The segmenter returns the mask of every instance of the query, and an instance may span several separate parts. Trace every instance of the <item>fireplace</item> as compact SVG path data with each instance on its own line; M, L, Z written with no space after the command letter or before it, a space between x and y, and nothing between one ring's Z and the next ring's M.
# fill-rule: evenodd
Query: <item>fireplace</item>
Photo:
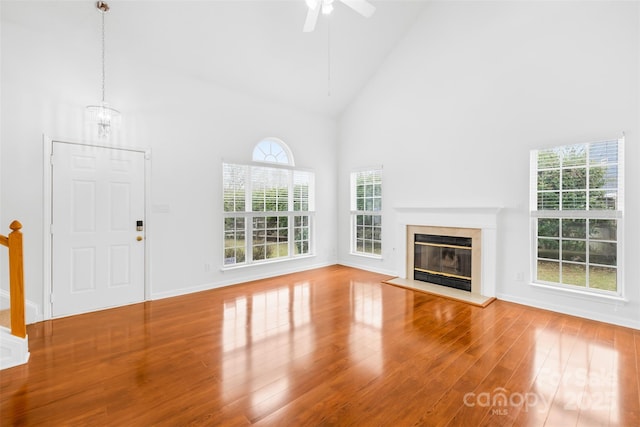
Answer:
M395 216L397 241L394 251L396 258L396 273L398 277L389 281L390 284L462 300L484 307L494 299L496 294L497 235L498 216L501 208L488 206L482 207L447 206L443 205L436 206L417 202L419 203L402 203L393 208ZM463 237L471 238L471 292L430 283L414 279L415 257L415 234Z
M461 290L472 293L481 294L481 243L482 229L472 228L426 226L407 225L407 278L414 280Z
M463 290L470 292L472 279L472 238L426 234L414 234L414 279L426 282Z

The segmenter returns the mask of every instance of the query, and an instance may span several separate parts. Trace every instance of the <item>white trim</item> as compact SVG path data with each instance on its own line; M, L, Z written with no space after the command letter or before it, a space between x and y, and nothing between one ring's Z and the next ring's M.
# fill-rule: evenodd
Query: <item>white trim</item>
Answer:
M636 329L640 329L640 321L636 320L630 320L624 317L611 316L595 311L581 310L579 304L571 305L563 305L550 302L541 303L540 301L518 297L508 294L499 293L495 296L500 300L525 305L540 309L547 310L567 315L571 315L583 318ZM627 305L626 301L619 301L598 299L598 302L607 302L612 305L617 306ZM587 299L594 302L594 298L586 298L592 295L575 295L576 298ZM558 294L555 292L548 292L551 294ZM556 289L544 289L551 291ZM549 299L553 302L553 297Z
M381 164L379 165L366 166L360 167L356 167L351 169L351 172L363 172L374 171L378 170L383 171L383 165Z
M530 286L542 289L554 290L560 294L571 295L588 295L592 300L607 301L605 300L625 301L624 260L624 203L625 195L624 178L625 158L624 154L625 138L624 131L622 136L617 139L617 161L615 162L617 170L617 186L616 190L618 196L616 210L590 210L588 199L585 210L561 210L562 188L558 189L560 199L558 209L538 209L538 154L540 150L554 150L568 146L579 145L586 147L587 156L585 165L578 166L587 170L587 178L585 184L586 193L589 194L589 171L591 167L588 151L592 144L614 141L606 139L584 143L568 144L541 149L531 149L530 154L530 187L529 191L530 201L529 222L530 230ZM616 220L616 238L615 243L617 247L616 262L616 291L606 291L587 287L583 288L564 283L538 282L537 271L538 259L538 243L539 237L537 233L538 218L569 219L595 219ZM590 263L588 256L584 262L578 263L585 266L587 281L589 276L589 266L596 263ZM556 261L561 265L568 262L561 257ZM557 238L561 245L564 238L561 232ZM590 239L588 232L584 240L588 246ZM561 162L558 167L550 168L564 170Z
M222 217L222 239L220 243L222 247L221 271L225 271L239 268L297 259L315 255L315 172L289 167L283 167L279 164L263 164L269 162L253 162L256 164L232 163L222 162L222 202L223 206ZM287 217L288 243L288 255L269 259L253 260L253 218L265 218L267 217ZM287 183L287 211L253 211L253 199L254 183L262 181L255 179L257 173L263 171L277 171L285 174ZM244 230L245 238L244 243L245 261L238 263L225 264L226 257L225 222L227 218L244 218ZM227 177L235 174L225 172L226 165L244 171L245 176L244 189L244 211L225 211L225 192ZM309 221L308 227L309 231L306 242L308 242L308 253L295 255L295 216L308 217ZM295 196L296 174L307 174L308 181L307 210L294 210Z
M335 261L309 265L303 270L293 267L260 274L255 274L247 276L243 275L239 282L237 279L228 279L213 283L207 283L196 286L186 288L174 289L170 291L165 291L150 295L152 300L156 300L180 296L224 287L243 284L257 280L265 279L289 274L303 272L325 267L336 265ZM232 274L231 270L226 270L222 273Z
M280 165L283 166L295 167L295 162L292 150L290 148L282 139L275 137L265 137L256 143L251 153L251 161L262 164ZM279 146L286 155L287 155L288 159L287 163L283 163L278 161L260 160L254 159L254 154L259 145L265 141L269 141L270 143L274 143Z
M382 255L371 254L367 253L361 253L353 251L348 255L372 259L380 260L384 259Z
M628 299L621 295L606 293L601 293L593 291L582 290L582 288L575 287L575 289L569 285L561 286L564 284L557 285L532 282L528 284L533 287L539 288L557 293L559 295L568 293L573 295L582 297L586 300L602 302L621 303L625 303L629 301Z
M382 268L378 268L370 265L364 266L361 264L356 264L344 261L344 260L339 262L339 264L344 266L361 270L368 271L380 274L388 275L394 277L398 277L398 272L396 271L386 269Z
M375 259L382 259L383 248L383 238L385 227L384 223L383 206L384 182L382 165L374 166L356 168L352 169L350 173L350 248L349 255L358 256ZM358 201L358 178L362 174L376 174L380 181L380 209L374 210L373 205L371 210L359 210L357 205ZM357 234L358 230L357 217L360 216L380 217L380 240L375 240L372 235L371 239L362 239L363 241L370 240L372 247L372 252L360 251L357 250ZM380 243L380 254L375 254L373 246L375 241ZM373 201L376 194L370 196ZM368 198L365 194L364 199Z
M28 362L30 355L28 348L28 336L22 338L12 335L9 329L0 326L0 369L5 369L24 364Z
M306 254L290 257L282 257L265 260L260 260L249 263L232 264L227 266L224 265L220 267L220 271L224 272L227 271L240 270L253 267L280 263L292 261L300 259L311 258L317 257L315 254Z
M42 320L48 320L52 318L52 304L51 300L52 290L52 246L51 231L53 190L52 181L53 166L51 162L54 143L60 143L104 148L143 153L144 157L145 176L144 193L145 237L144 241L145 249L144 272L144 299L149 300L152 292L150 271L151 261L150 241L151 235L151 222L150 218L151 208L151 148L144 148L126 147L113 145L57 139L51 138L43 133L43 301Z
M600 210L602 211L594 210L533 210L529 212L531 217L540 218L566 218L570 219L575 218L608 219L619 219L623 218L623 212L618 210Z

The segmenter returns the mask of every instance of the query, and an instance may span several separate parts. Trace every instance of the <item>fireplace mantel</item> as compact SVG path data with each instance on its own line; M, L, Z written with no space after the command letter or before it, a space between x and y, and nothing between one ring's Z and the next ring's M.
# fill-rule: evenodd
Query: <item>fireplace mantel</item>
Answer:
M423 204L407 203L394 208L398 230L397 231L398 240L396 245L396 249L398 253L397 270L401 278L406 279L407 235L407 226L427 226L473 228L480 229L482 233L482 273L480 294L487 297L494 297L496 289L497 237L497 220L501 207L479 206L436 206Z

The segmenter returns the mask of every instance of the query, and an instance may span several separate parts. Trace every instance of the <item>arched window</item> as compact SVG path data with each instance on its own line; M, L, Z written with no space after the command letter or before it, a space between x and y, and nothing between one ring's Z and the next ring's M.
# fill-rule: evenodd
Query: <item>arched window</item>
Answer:
M271 137L261 140L254 148L252 158L253 161L293 166L295 165L292 152L286 144L281 139Z
M312 171L295 169L292 152L283 141L276 138L264 138L253 148L252 161L264 164L239 164L223 163L223 221L224 245L223 266L228 268L268 262L290 258L313 255L313 237L314 199L315 177Z

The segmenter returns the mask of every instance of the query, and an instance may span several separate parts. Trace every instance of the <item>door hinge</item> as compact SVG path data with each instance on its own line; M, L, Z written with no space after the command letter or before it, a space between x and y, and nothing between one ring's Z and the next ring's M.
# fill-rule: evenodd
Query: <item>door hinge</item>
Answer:
M54 300L54 295L52 292L50 295L50 303L53 304Z
M50 165L54 165L54 157L53 152L50 156Z
M50 224L50 234L53 235L54 233L54 228L53 224Z

